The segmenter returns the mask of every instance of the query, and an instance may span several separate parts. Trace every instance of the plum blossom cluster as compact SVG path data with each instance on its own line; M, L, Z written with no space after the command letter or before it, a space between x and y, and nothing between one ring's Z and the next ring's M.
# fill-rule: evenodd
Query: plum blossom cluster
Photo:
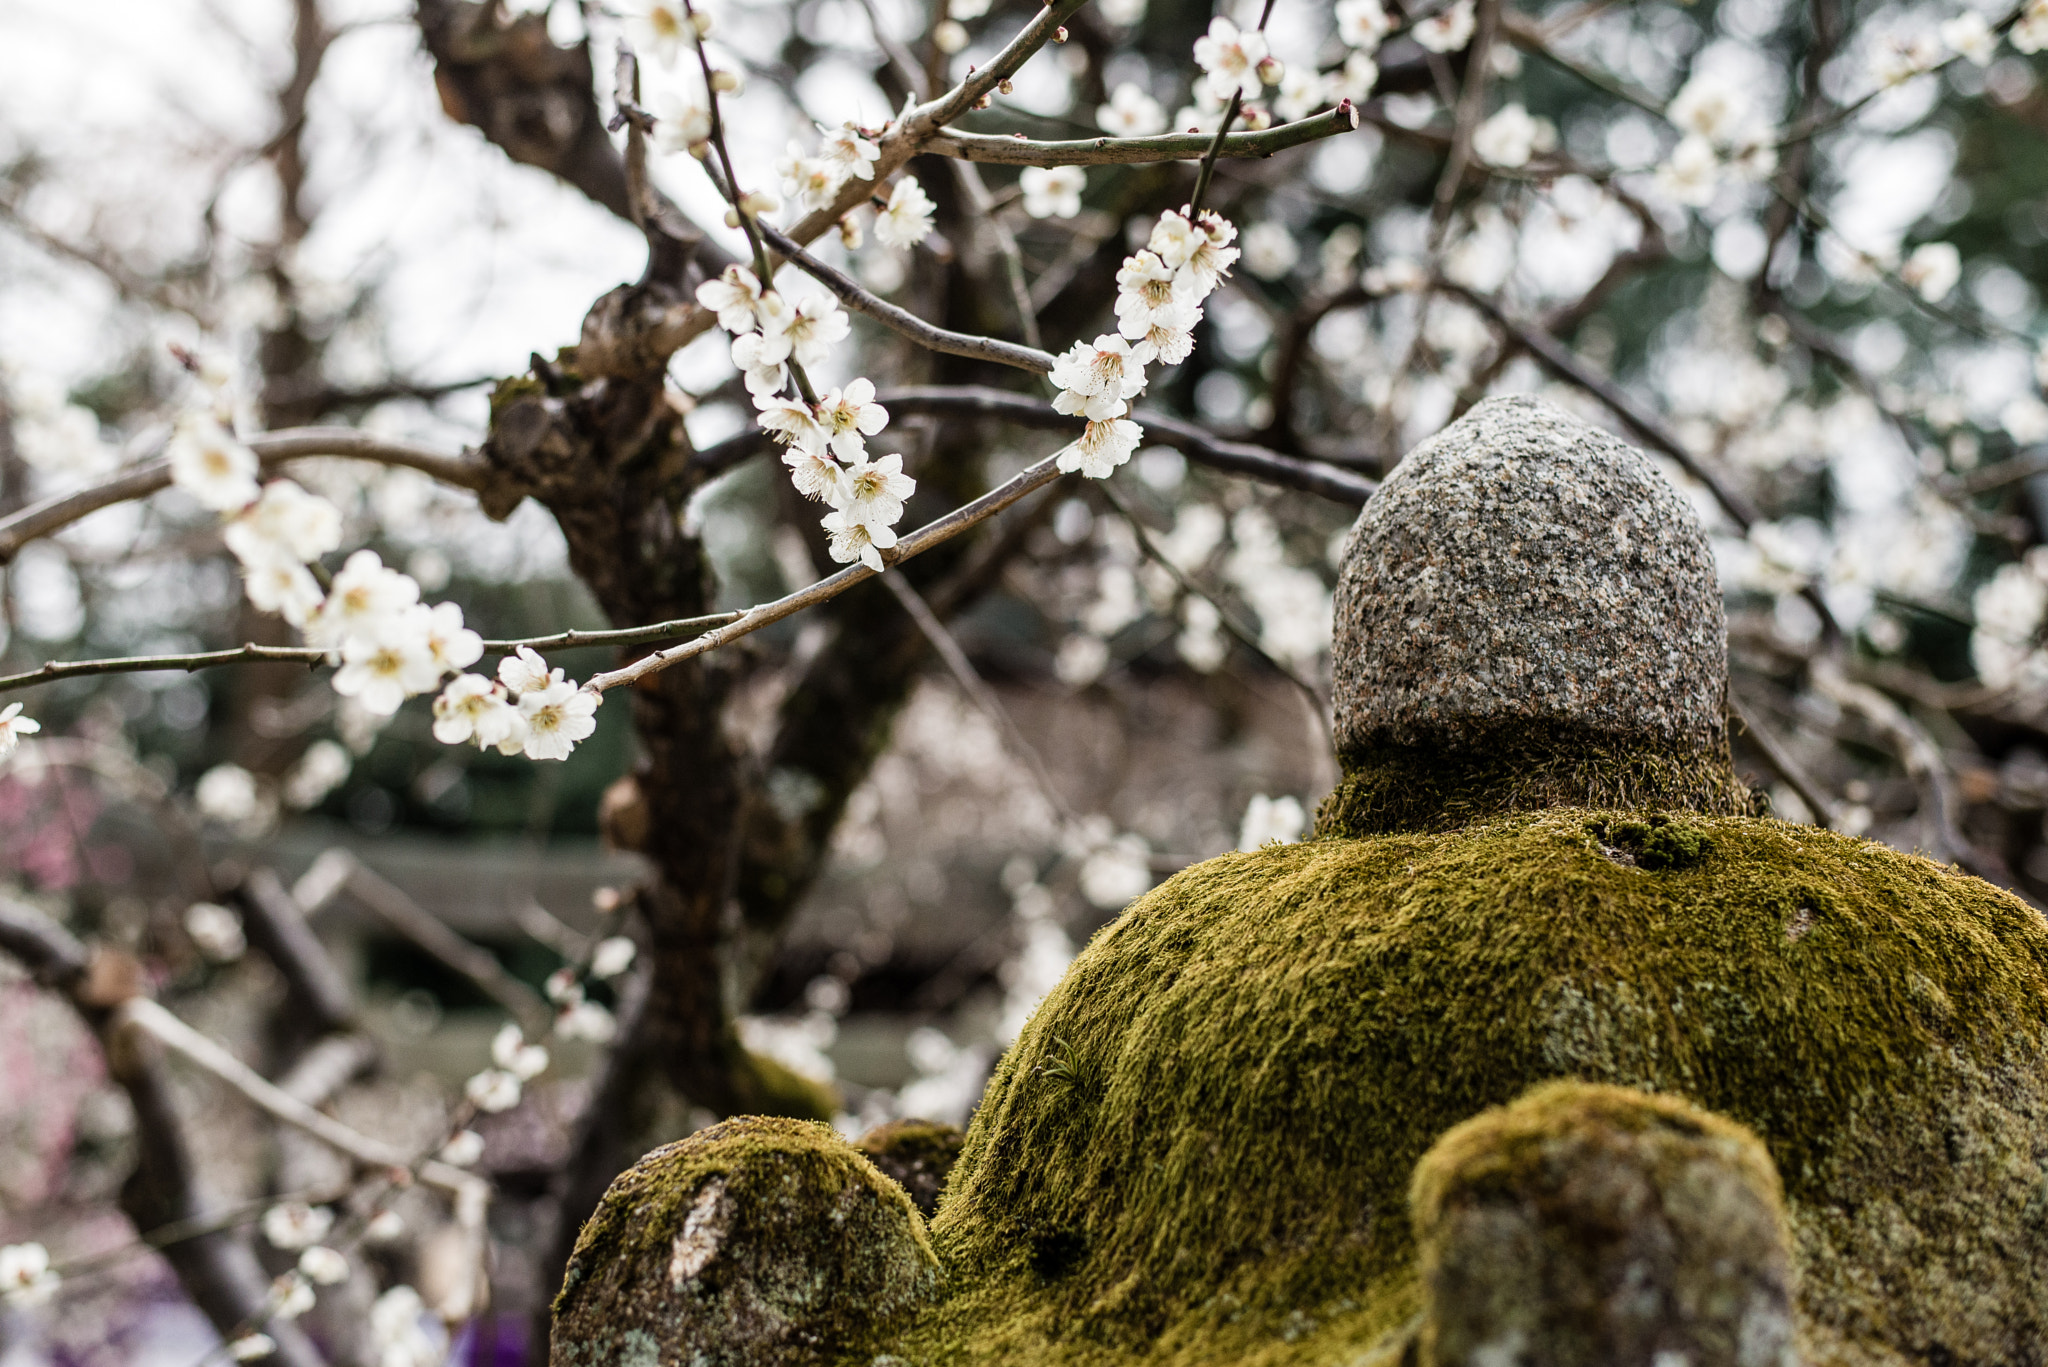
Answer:
M292 1322L317 1304L319 1288L339 1286L351 1277L348 1255L327 1243L338 1221L333 1207L286 1200L265 1210L258 1225L266 1242L281 1252L297 1255L294 1266L273 1281L267 1301L264 1322ZM370 1312L372 1355L384 1367L438 1367L445 1359L445 1342L423 1326L424 1306L417 1292L408 1285L395 1285L379 1295ZM225 1346L231 1361L250 1362L270 1358L278 1347L269 1334L253 1331L239 1335ZM403 1233L404 1221L396 1212L385 1208L372 1215L361 1227L361 1236L372 1243L388 1242Z
M1142 439L1142 427L1127 417L1132 400L1144 389L1148 364L1178 365L1193 349L1193 330L1203 315L1202 305L1239 257L1234 226L1212 210L1195 213L1185 205L1182 211L1163 213L1143 250L1126 258L1117 276L1118 332L1076 343L1058 358L1050 377L1060 391L1053 403L1058 412L1087 418L1082 436L1057 454L1058 469L1101 480L1127 461Z
M561 668L551 668L531 647L521 646L501 661L495 679L472 673L459 673L434 700L434 736L446 744L470 744L509 755L522 753L532 759L566 759L578 743L593 734L601 694L566 679Z
M0 1304L24 1309L42 1305L55 1295L60 1285L59 1275L52 1269L46 1248L39 1242L0 1246Z
M212 403L181 416L167 449L173 483L202 505L223 515L223 540L242 567L246 595L256 608L281 615L336 666L333 688L372 715L390 717L408 698L436 691L450 674L458 677L436 704L436 734L453 744L465 740L538 759L565 759L576 742L591 734L599 695L579 690L526 651L501 668L502 692L463 670L483 656L482 638L465 625L460 605L423 603L419 583L367 549L354 551L323 587L319 561L342 545L343 515L333 503L286 478L259 483L259 459L230 426L223 382L210 382ZM0 755L12 746L11 734L36 726L15 712L0 714Z
M818 365L851 330L847 316L829 296L813 295L794 302L743 267L733 266L698 288L697 298L734 337L731 354L757 409L759 425L785 448L782 458L798 491L830 508L822 521L833 560L843 564L859 562L879 571L885 567L881 552L896 546L895 527L916 484L903 470L900 454L870 455L866 443L885 428L889 419L871 381L861 377L814 397L786 394L793 380L791 368Z
M1699 209L1710 205L1724 180L1763 181L1776 170L1775 132L1744 88L1716 74L1703 72L1692 77L1674 98L1665 113L1682 135L1669 157L1656 171L1655 180L1660 189L1678 203Z

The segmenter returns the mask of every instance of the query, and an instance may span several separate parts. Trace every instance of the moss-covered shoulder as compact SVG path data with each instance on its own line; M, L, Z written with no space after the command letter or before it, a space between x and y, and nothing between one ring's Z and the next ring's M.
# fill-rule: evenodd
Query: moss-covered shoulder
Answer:
M996 1070L932 1230L957 1292L893 1349L919 1361L1335 1362L1390 1346L1417 1305L1406 1187L1415 1162L1446 1129L1544 1079L1567 1076L1676 1094L1753 1128L1772 1151L1793 1209L1810 1321L1892 1342L1992 1347L2048 1334L2048 1224L2019 1215L2048 1185L2023 1136L2041 1131L2048 1030L2048 933L2039 914L2006 893L1921 857L1773 819L1558 810L1445 832L1326 840L1216 858L1170 879L1094 938ZM1913 1262L1971 1266L1969 1294L1936 1277L1908 1287ZM1968 1111L1976 1138L1958 1148L1950 1116Z

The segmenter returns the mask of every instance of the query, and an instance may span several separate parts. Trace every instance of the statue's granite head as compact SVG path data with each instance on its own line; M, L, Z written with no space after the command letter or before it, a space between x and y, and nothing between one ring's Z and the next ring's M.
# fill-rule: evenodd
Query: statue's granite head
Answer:
M1353 835L1565 803L1747 813L1752 799L1728 766L1725 627L1713 558L1695 512L1645 455L1541 400L1512 397L1487 400L1406 457L1361 515L1345 545L1336 597L1334 664L1335 730L1348 780L1325 813L1325 825Z

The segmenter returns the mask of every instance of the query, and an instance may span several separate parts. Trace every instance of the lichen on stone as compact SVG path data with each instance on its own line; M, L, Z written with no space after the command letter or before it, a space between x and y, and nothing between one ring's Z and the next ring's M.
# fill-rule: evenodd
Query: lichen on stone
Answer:
M550 1367L625 1367L644 1358L648 1364L715 1362L736 1367L824 1362L860 1352L938 1292L940 1272L920 1215L902 1190L827 1126L787 1119L748 1118L721 1123L647 1155L617 1179L582 1230L555 1303L550 1348Z
M1616 1087L1555 1080L1451 1128L1420 1160L1410 1186L1425 1303L1415 1342L1420 1367L1488 1367L1510 1362L1559 1367L1661 1367L1678 1362L1746 1367L1795 1367L1791 1258L1778 1176L1764 1145L1742 1127L1671 1097Z

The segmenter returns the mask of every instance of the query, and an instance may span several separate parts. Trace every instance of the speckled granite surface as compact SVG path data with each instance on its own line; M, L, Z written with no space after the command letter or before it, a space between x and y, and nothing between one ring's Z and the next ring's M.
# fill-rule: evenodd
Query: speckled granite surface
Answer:
M1681 748L1724 743L1725 625L1713 558L1695 513L1646 457L1615 438L1543 402L1520 396L1487 400L1409 454L1366 507L1346 544L1336 597L1334 702L1339 749L1350 755L1377 745L1475 745L1518 723L1565 723Z

